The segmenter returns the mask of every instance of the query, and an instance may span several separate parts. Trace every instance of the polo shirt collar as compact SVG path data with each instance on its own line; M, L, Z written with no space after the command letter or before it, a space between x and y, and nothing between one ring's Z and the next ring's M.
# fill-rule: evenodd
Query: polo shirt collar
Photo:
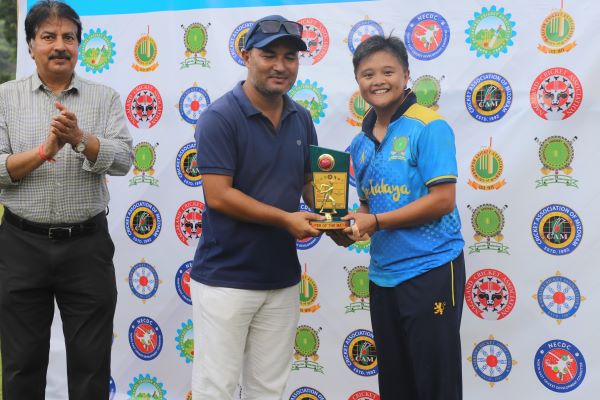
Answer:
M42 81L36 71L33 75L32 73L31 82L32 82L31 89L33 91L40 89L49 90ZM79 91L81 87L81 77L80 79L74 71L73 75L69 86L62 92L69 92L73 90L75 91Z
M250 101L243 89L242 86L245 81L240 81L233 89L233 94L236 100L240 106L246 117L250 117L256 115L262 115L262 112L257 109ZM297 112L293 105L293 101L286 93L283 96L284 101L284 105L281 120L284 120L288 115Z
M412 105L416 103L416 97L415 93L410 90L412 89L405 89L405 95L406 97L402 104L400 105L393 115L390 121L390 124L400 118ZM366 136L370 138L376 142L379 141L373 136L373 131L377 118L375 111L371 108L365 117L362 124L362 129Z

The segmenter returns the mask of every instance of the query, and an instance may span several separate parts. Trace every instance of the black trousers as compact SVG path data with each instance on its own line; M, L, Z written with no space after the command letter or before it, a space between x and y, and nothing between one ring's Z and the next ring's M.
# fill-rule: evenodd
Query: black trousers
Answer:
M371 319L376 346L379 371L378 377L381 400L462 400L462 369L460 331L465 285L465 270L463 253L452 262L441 266L391 288L379 286L370 281Z
M97 230L80 236L61 240L52 240L45 236L25 231L4 221L0 226L0 342L2 357L2 385L4 400L43 400L45 396L46 377L49 355L50 334L55 299L60 311L66 347L69 400L109 399L110 361L114 316L117 294L113 261L114 245L108 233L106 218L103 214L97 221Z

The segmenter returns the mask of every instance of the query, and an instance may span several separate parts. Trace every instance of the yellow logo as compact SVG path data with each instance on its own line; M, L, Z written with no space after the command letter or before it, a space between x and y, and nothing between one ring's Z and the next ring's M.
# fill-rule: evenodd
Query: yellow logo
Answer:
M411 193L406 185L392 185L385 183L383 177L380 182L374 185L372 180L369 181L370 188L364 188L362 189L366 197L368 198L372 195L387 194L391 194L394 201L397 202L399 201L402 195L407 195Z
M445 302L435 302L434 305L434 314L442 316L443 315L446 304Z

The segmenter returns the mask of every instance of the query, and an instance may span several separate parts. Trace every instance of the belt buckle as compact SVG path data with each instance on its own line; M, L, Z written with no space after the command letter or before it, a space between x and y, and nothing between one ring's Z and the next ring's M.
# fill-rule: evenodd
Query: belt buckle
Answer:
M48 231L48 238L52 240L58 240L66 238L70 238L72 234L72 227L51 227Z

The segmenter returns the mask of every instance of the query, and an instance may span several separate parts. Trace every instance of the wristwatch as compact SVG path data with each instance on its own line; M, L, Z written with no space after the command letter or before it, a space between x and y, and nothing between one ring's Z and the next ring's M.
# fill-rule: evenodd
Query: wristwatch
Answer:
M72 149L77 153L83 153L85 150L87 145L88 135L84 133L83 136L82 140L77 144L76 145L72 145Z

